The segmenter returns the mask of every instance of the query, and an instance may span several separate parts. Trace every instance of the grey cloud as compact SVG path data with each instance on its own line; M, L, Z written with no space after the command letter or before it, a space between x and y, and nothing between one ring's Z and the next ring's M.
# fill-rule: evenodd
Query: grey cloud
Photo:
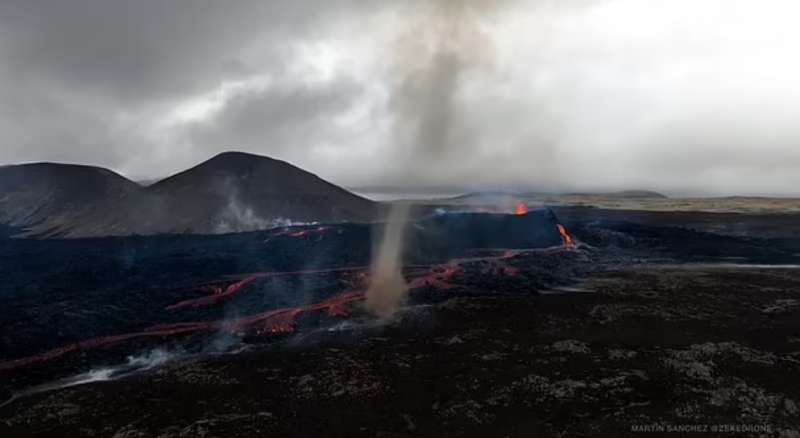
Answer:
M345 112L358 100L361 90L357 83L345 78L339 78L329 83L321 84L301 84L285 79L265 89L246 93L233 97L220 109L219 114L210 119L188 124L181 128L191 143L197 145L203 153L212 154L221 149L241 149L283 155L301 155L317 143L341 141L340 135L332 119Z
M118 126L108 118L103 107L94 105L93 102L62 95L61 91L50 91L42 94L41 89L33 90L23 88L12 90L15 92L0 92L0 141L2 145L0 149L0 160L7 157L28 160L34 159L61 162L83 163L87 162L117 164L126 160L126 156L135 150L138 134Z
M250 64L243 56L257 57L261 48L269 49L291 31L299 38L313 24L318 12L323 15L342 5L340 1L322 3L244 0L233 2L207 0L191 1L140 0L136 1L81 0L64 2L12 0L0 5L0 41L13 74L22 79L60 82L65 86L78 87L85 92L94 92L129 104L144 99L162 99L203 91L223 80L262 66Z
M779 26L790 11L748 5L755 17L747 28L710 0L675 0L656 13L632 0L608 0L563 2L508 0L369 1L365 0L235 1L10 0L0 3L0 163L47 160L99 164L140 177L156 177L185 168L223 150L238 149L284 158L336 182L354 185L521 187L535 189L649 188L685 193L793 193L800 184L800 139L790 115L800 110L800 95L795 84L800 65L789 61L800 47L800 33ZM194 101L210 106L186 120L174 119L175 111ZM723 32L696 26L689 16L719 24ZM231 95L217 95L227 84L246 84Z
M287 46L322 31L351 2L338 0L322 3L303 1L292 2L243 0L234 3L208 0L166 2L154 0L128 1L82 0L66 2L14 0L0 3L0 119L0 162L47 160L92 163L126 170L131 161L141 164L131 172L151 176L150 172L168 172L188 163L186 159L175 163L141 163L141 156L157 148L162 150L150 156L169 157L173 145L152 143L145 131L152 118L180 100L214 89L224 82L266 72L273 73L285 69ZM198 150L190 160L197 161L204 159L205 150ZM233 139L218 144L236 144Z
M445 158L458 149L471 149L462 135L465 127L462 118L466 108L458 102L464 77L474 70L490 67L493 57L491 43L480 29L478 18L500 3L477 2L466 0L447 0L428 4L423 14L405 11L410 16L406 27L400 31L395 42L390 72L390 105L394 126L393 139L399 147L413 150L415 155L421 155L427 159Z

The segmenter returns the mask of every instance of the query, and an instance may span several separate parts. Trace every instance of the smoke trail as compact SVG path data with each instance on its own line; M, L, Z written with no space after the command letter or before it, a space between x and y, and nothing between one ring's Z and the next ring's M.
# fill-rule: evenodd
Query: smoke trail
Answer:
M495 56L491 42L481 29L480 22L482 17L497 8L495 2L468 0L445 0L425 4L422 21L410 25L397 41L394 51L393 75L395 79L391 91L390 108L395 116L393 137L399 146L430 159L443 159L451 156L470 143L470 138L463 138L464 125L468 120L458 96L469 72L491 66Z
M404 203L397 203L392 206L387 219L380 246L373 258L370 288L366 291L366 305L369 310L381 317L390 317L403 302L407 296L408 286L402 274L402 262L404 235L411 205Z
M559 180L557 148L562 137L559 127L558 108L545 99L533 98L524 93L509 93L510 86L516 86L518 66L504 51L502 25L507 17L526 10L521 4L545 4L539 1L523 2L511 0L423 0L398 3L402 19L392 32L384 75L388 97L386 107L389 123L390 142L389 153L394 154L384 170L383 177L400 186L449 186L456 180L460 186L529 189L532 182ZM544 96L548 95L525 78L520 88L531 86ZM419 180L409 181L409 174L420 176ZM505 172L487 171L504 167Z

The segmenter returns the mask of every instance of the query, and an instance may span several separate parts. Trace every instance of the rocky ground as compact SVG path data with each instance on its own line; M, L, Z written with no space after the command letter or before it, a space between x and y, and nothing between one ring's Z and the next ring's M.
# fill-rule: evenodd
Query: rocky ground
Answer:
M642 436L670 435L800 437L800 270L706 266L650 265L630 266L593 276L573 289L541 294L502 294L454 298L440 303L409 308L379 333L358 337L331 334L313 343L175 365L115 381L95 383L24 398L0 408L0 436L194 437L235 436L501 436Z

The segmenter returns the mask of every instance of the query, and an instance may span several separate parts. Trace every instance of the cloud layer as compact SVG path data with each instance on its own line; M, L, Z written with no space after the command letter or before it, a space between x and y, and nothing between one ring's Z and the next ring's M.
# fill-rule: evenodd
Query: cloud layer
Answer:
M344 185L503 187L549 190L648 188L679 194L796 194L800 183L800 133L792 116L800 111L800 30L792 23L800 9L793 1L717 0L678 0L654 3L635 0L503 1L459 0L423 1L302 0L293 2L139 1L82 0L67 2L10 1L0 4L0 164L42 160L90 163L109 167L134 177L147 178L169 174L225 150L242 150L282 158Z

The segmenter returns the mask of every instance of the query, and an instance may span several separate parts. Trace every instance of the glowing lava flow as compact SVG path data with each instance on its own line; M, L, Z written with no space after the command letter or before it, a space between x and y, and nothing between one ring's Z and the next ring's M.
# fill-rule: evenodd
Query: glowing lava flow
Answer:
M342 268L336 268L316 270L293 271L283 272L266 272L249 274L243 279L231 284L224 289L218 286L212 287L212 294L204 297L186 300L167 306L165 310L177 310L187 308L199 308L212 306L229 299L243 291L250 285L263 278L289 276L336 273L355 271L366 269L364 267L346 267Z
M139 332L102 337L73 343L33 356L4 362L0 362L0 371L6 371L29 365L50 361L70 353L99 348L108 348L132 340L148 338L163 338L221 331L237 336L254 335L274 335L294 332L298 319L302 316L317 313L324 313L333 317L341 317L351 315L350 306L365 299L362 291L348 291L324 301L306 306L278 309L232 320L223 320L203 322L190 322L153 325Z
M212 287L212 294L208 296L196 299L186 300L166 307L166 310L174 310L188 307L195 308L213 305L232 297L263 276L260 274L247 277L228 286L224 290L220 287L216 286Z
M462 267L456 262L452 262L447 264L432 268L427 274L415 278L409 282L409 289L417 289L425 287L431 287L442 290L452 289L453 285L449 283L454 277L458 273L462 272Z
M299 319L303 316L321 314L337 318L350 316L365 299L365 285L369 283L367 267L344 267L331 269L249 274L224 288L217 286L210 288L213 294L202 298L184 301L168 307L168 309L192 308L216 304L241 292L259 279L274 276L339 273L356 275L340 279L349 285L345 291L326 300L304 306L275 309L235 319L161 324L152 325L139 332L108 336L71 343L33 356L0 362L0 372L56 359L66 355L92 349L109 348L128 341L166 338L223 332L236 336L278 336L294 332ZM460 286L458 280L470 265L482 275L490 274L514 277L521 275L520 268L507 264L508 260L527 252L527 250L506 250L494 256L452 260L444 264L432 265L407 265L410 290L420 292L425 289L446 291ZM564 226L558 224L558 229L567 248L575 248L577 244ZM476 262L485 264L475 267Z
M286 228L271 235L271 236L264 240L265 243L278 238L287 237L312 241L320 241L326 235L335 230L334 227L320 226L315 228L308 228L300 229Z
M0 371L10 370L24 366L48 361L58 358L67 354L85 350L111 347L130 340L146 338L164 338L179 335L186 335L206 331L212 331L215 327L215 323L199 322L190 323L162 324L150 327L141 332L109 336L71 343L38 355L4 362L0 362Z
M296 238L303 237L309 237L316 234L318 239L331 230L331 227L318 227L314 229L306 229L292 232L288 232L286 235L290 237Z
M515 214L518 215L525 215L529 213L528 206L524 203L519 203L516 207Z
M570 233L562 224L557 224L558 231L562 238L564 245L565 246L570 249L573 249L577 247L577 243Z

